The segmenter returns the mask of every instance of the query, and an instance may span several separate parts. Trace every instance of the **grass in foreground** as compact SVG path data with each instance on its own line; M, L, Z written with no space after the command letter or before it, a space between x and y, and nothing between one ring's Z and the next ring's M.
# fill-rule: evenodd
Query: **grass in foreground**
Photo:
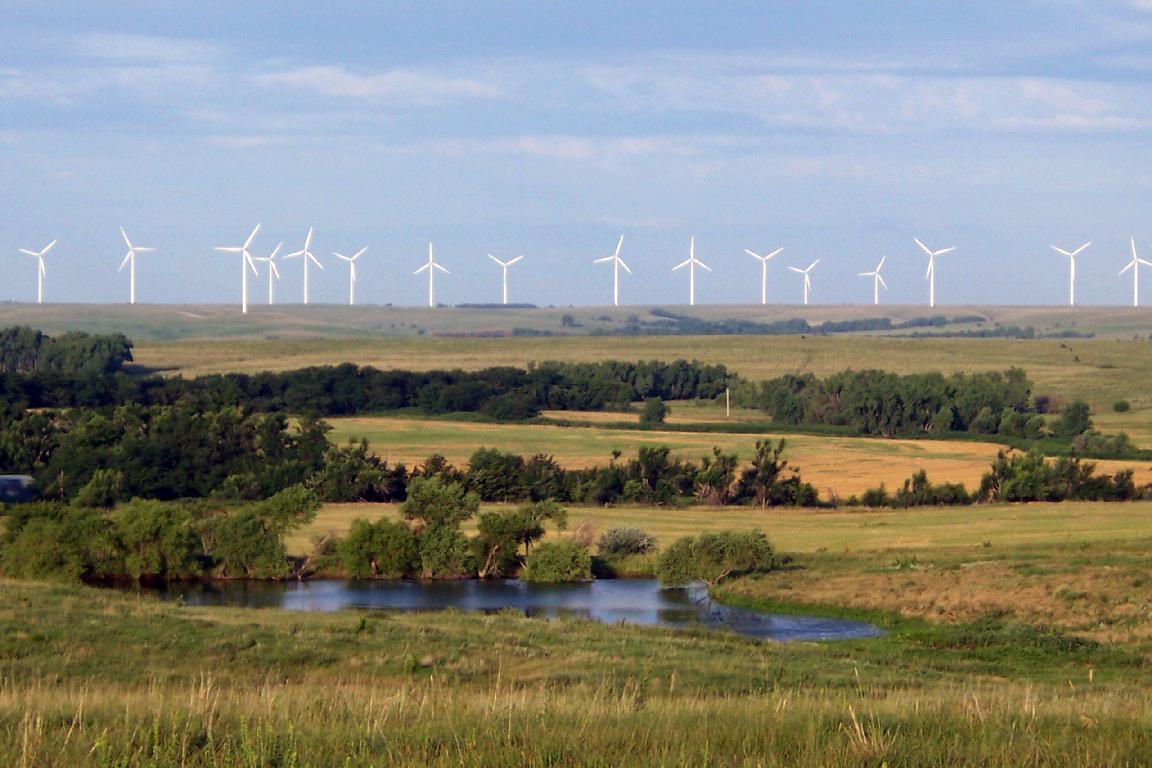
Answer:
M1145 694L1151 675L1136 655L1053 639L1043 633L977 634L989 643L969 649L956 637L909 625L880 640L827 644L769 644L723 633L669 631L568 620L542 621L507 615L298 614L240 609L195 609L95 590L8 582L0 592L0 760L6 765L66 766L461 765L792 765L1114 765L1147 763L1152 757L1152 707ZM1008 638L1030 640L1018 648Z

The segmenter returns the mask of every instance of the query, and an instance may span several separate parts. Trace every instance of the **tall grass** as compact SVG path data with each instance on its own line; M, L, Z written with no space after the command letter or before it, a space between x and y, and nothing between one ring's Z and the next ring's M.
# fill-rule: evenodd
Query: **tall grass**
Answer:
M1139 663L1104 655L1085 668L1083 656L1053 652L1042 672L1012 661L1012 652L993 665L959 647L933 649L900 636L840 644L773 644L707 631L678 632L568 620L546 621L510 616L363 614L317 615L231 609L195 609L80 588L6 583L0 593L0 765L35 766L630 765L811 766L824 765L1138 765L1152 760L1152 705L1145 694L1151 676Z

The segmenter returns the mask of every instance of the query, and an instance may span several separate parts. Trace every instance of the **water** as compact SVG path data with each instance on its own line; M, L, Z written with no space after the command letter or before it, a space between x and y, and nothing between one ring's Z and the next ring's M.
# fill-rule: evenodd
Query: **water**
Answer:
M434 582L329 580L277 583L244 581L171 585L163 594L166 599L181 599L188 605L228 605L302 611L329 612L349 609L411 611L452 609L489 613L511 608L531 617L578 617L602 622L661 626L674 628L705 627L730 630L763 639L779 641L861 638L884 634L879 628L865 623L808 616L766 614L728 606L709 600L703 588L663 589L656 580L602 580L573 584L532 584L515 580Z

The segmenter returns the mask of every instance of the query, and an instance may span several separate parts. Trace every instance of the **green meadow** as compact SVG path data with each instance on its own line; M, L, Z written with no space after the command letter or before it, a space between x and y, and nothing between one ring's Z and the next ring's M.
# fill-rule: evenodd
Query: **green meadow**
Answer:
M142 596L80 586L0 581L0 764L18 766L682 766L1111 766L1152 764L1152 616L1152 501L1117 504L1063 503L896 510L668 506L571 507L568 526L592 536L619 525L643 528L664 544L705 530L760 529L788 559L782 570L721 585L721 599L767 610L838 615L872 621L889 631L883 638L831 642L767 643L723 632L685 631L495 614L362 612L315 614L256 609L195 608ZM0 323L123 331L136 341L136 366L169 375L276 370L343 362L416 370L521 365L543 360L692 359L721 364L750 380L809 371L820 376L847 368L950 372L1024 368L1041 394L1089 401L1098 429L1127 432L1140 447L1151 447L1152 311L1121 308L948 308L948 316L982 311L984 325L1032 325L1045 334L1073 330L1096 337L1028 340L870 336L603 336L643 309L416 310L393 308L259 308L250 319L222 307L71 308L0 306ZM891 489L922 467L933 481L976 484L1001 445L971 441L891 440L724 431L723 424L757 421L755 412L726 412L722 404L674 403L666 430L635 430L636 414L545 414L570 423L496 425L391 414L332 420L334 441L366 439L380 457L413 466L435 452L462 466L477 447L551 455L568 467L632 457L642 445L668 445L676 457L696 461L716 446L746 459L763 436L787 439L786 457L826 499L885 484ZM331 504L287 542L290 553L305 554L317 538L345 533L354 519L399 515L395 505ZM867 316L872 307L698 308L699 317L845 319ZM573 336L461 338L443 334L510 332L521 326ZM1101 472L1133 465L1138 483L1152 482L1152 466L1099 461ZM882 308L893 319L925 315L924 307Z

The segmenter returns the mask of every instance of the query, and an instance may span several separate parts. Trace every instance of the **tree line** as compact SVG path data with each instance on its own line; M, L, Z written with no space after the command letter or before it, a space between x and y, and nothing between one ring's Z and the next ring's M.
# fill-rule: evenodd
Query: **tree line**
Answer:
M712 399L723 393L732 377L724 366L679 360L671 362L658 361L581 363L544 362L527 368L493 367L477 371L449 370L419 371L385 370L350 364L311 367L285 372L214 374L189 379L58 370L11 371L0 374L0 392L10 412L31 408L113 407L130 403L150 406L192 401L204 410L243 406L259 411L328 416L343 416L413 408L430 415L474 411L499 420L521 420L537 416L541 410L600 410L625 407L653 396L666 400Z
M132 361L132 343L122 334L93 335L76 331L54 338L24 325L0 329L0 372L24 374L43 372L53 372L86 375L110 374L121 370L124 363Z

